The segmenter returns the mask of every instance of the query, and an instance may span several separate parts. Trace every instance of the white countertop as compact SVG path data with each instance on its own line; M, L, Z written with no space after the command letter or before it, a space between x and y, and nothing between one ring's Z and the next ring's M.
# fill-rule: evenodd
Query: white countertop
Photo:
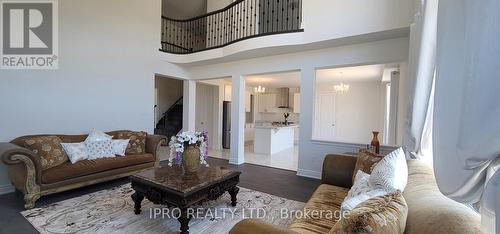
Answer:
M258 129L271 129L288 128L292 128L299 127L299 125L297 124L294 124L290 125L269 125L257 126L256 124L255 128Z

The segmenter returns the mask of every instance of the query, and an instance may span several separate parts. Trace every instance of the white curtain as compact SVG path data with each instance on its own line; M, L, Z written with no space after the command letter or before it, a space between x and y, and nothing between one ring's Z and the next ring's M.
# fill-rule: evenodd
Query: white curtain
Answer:
M500 0L439 0L438 28L437 41L437 70L435 84L433 131L434 165L437 182L442 193L451 198L463 203L473 203L481 201L482 223L488 233L495 233L495 207L499 208L500 198L500 131Z
M437 14L438 0L421 0L414 19L414 22L411 27L409 59L410 97L409 112L406 124L407 125L403 144L408 158L419 158L423 156L422 145L429 145L425 141L430 138L423 137L425 133L424 127L430 125L427 123L428 117L429 105L431 102L431 92L435 69L436 47Z

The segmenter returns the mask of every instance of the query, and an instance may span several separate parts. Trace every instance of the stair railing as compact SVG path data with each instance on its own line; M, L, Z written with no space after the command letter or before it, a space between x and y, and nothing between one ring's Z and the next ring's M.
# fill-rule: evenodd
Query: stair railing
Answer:
M283 33L302 32L301 24L302 12L302 0L237 0L225 8L196 17L184 20L174 19L162 16L162 23L161 46L160 51L177 54L186 54L221 47L243 40L255 37Z

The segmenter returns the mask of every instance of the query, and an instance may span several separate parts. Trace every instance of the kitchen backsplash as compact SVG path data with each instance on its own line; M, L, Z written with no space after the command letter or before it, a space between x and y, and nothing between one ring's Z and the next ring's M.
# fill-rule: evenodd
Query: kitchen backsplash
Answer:
M290 113L290 115L288 119L288 121L296 123L300 122L299 121L299 116L301 116L297 113L293 113L291 109L283 109L279 108L277 112L273 113L256 113L255 119L255 123L270 122L280 122L284 121L283 113L287 113L286 112Z

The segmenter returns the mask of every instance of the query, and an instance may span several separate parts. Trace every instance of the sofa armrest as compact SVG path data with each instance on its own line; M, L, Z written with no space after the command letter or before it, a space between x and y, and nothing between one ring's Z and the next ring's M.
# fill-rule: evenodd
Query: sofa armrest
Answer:
M156 162L159 163L160 156L158 155L159 151L159 147L165 142L166 142L166 137L161 135L152 135L148 134L146 140L146 152L149 153L153 154L154 157Z
M244 219L236 224L230 231L229 233L232 234L297 234L297 233L290 230L273 225L257 219Z
M352 187L352 178L357 158L353 156L348 155L336 154L332 154L330 155L326 155L323 163L322 176L322 183L328 184L341 187L348 188Z
M25 207L29 208L34 206L34 202L40 195L40 189L42 169L40 159L36 154L29 150L11 143L0 143L0 156L5 164L9 165L9 175L14 186L25 194L25 201L27 201Z

